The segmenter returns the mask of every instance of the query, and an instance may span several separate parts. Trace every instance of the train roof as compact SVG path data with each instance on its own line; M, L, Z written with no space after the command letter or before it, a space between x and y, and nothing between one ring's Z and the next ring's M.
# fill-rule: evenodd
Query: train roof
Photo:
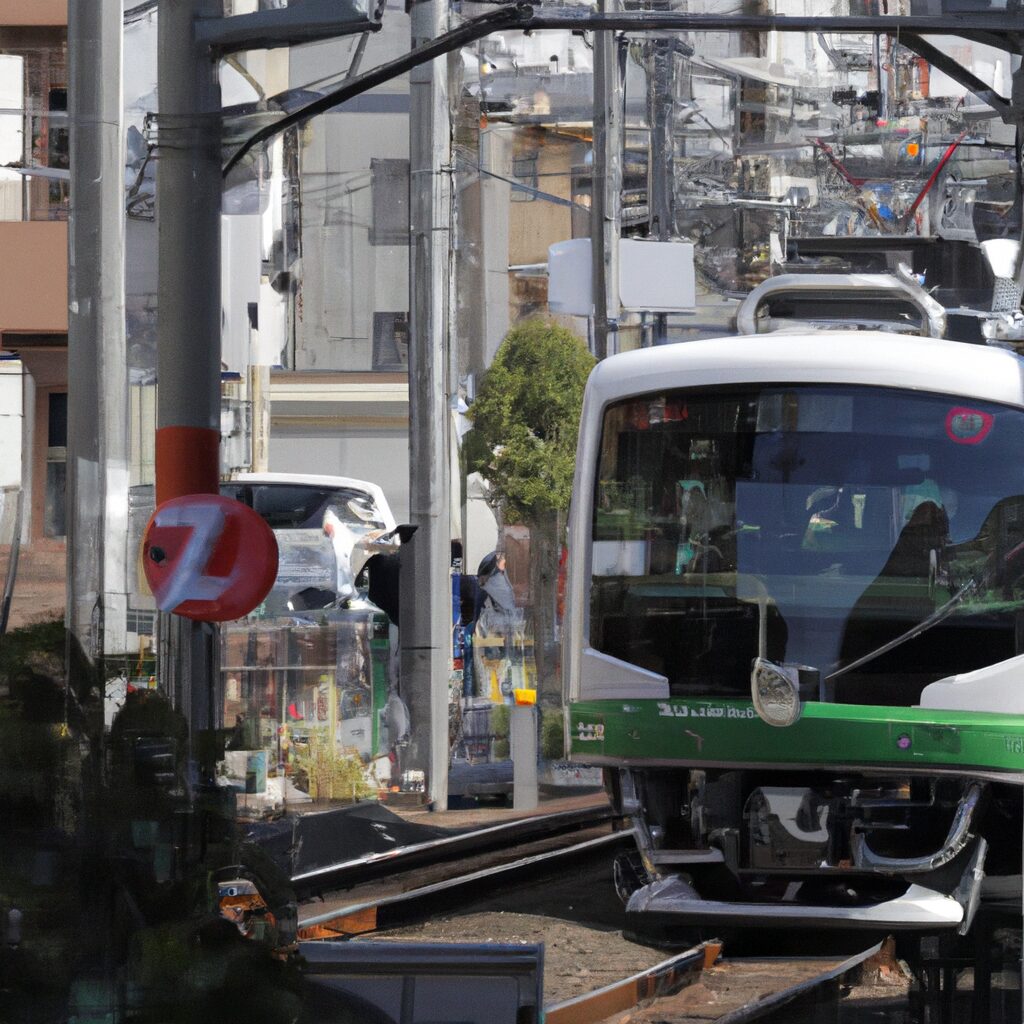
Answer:
M871 331L778 332L683 342L615 355L597 364L588 383L587 404L592 415L608 402L625 397L672 388L747 383L828 383L896 387L982 400L1024 408L1024 360L1009 350L964 343Z

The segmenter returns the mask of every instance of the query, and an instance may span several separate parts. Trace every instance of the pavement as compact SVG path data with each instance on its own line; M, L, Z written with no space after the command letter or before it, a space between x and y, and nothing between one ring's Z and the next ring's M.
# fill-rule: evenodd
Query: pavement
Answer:
M63 541L51 540L39 540L20 548L17 574L7 629L14 630L37 622L64 618L66 602L66 547ZM0 547L0 594L5 586L11 551L9 544Z
M608 797L603 791L591 792L575 796L568 796L541 800L536 809L527 811L518 810L495 803L483 802L474 807L434 811L422 804L415 806L403 805L385 801L384 806L407 821L443 828L458 829L482 828L532 817L538 814L550 814L596 807L608 807Z

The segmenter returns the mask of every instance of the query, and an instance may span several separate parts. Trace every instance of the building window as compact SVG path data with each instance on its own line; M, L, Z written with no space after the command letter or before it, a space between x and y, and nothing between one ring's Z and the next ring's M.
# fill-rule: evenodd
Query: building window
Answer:
M69 129L67 107L67 60L66 29L10 26L4 28L4 44L0 59L0 150L0 220L66 220L68 215L69 195ZM34 168L41 169L35 174L20 173Z
M67 431L67 393L50 392L48 399L48 428L44 515L44 536L54 538L66 536L66 499Z
M512 177L527 188L517 188L513 186L511 193L511 200L515 202L527 202L534 201L537 197L536 191L539 185L538 166L538 153L534 153L514 158L512 164Z
M409 323L407 312L374 312L373 318L372 370L377 371L407 372L408 366Z
M372 188L372 219L370 227L370 243L374 245L408 245L410 228L409 213L409 161L404 159L371 159Z
M126 611L126 632L144 636L151 636L154 632L154 626L155 612L137 609L129 607Z

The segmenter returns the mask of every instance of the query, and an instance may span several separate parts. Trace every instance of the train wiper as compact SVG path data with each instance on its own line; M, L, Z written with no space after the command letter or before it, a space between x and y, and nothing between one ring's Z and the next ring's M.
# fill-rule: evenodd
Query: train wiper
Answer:
M952 596L948 601L907 631L895 638L827 675L824 681L829 682L874 660L908 641L918 637L946 619L969 596L989 584L996 575L998 566L1004 568L1012 561L1024 553L1024 542L1016 546L1004 556L1001 562L969 578Z
M874 660L906 642L916 638L943 621L963 602L965 598L980 588L990 574L985 573L967 580L949 600L921 621L902 634L842 667L826 676L824 681L829 682Z

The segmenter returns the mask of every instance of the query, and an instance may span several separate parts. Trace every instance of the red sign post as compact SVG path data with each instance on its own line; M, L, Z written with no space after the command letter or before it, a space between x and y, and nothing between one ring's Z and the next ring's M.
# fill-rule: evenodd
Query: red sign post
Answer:
M192 619L212 622L238 619L257 607L272 587L278 570L278 550L273 531L256 512L239 502L219 495L193 494L169 500L158 507L147 525L143 545L144 571L159 609Z

